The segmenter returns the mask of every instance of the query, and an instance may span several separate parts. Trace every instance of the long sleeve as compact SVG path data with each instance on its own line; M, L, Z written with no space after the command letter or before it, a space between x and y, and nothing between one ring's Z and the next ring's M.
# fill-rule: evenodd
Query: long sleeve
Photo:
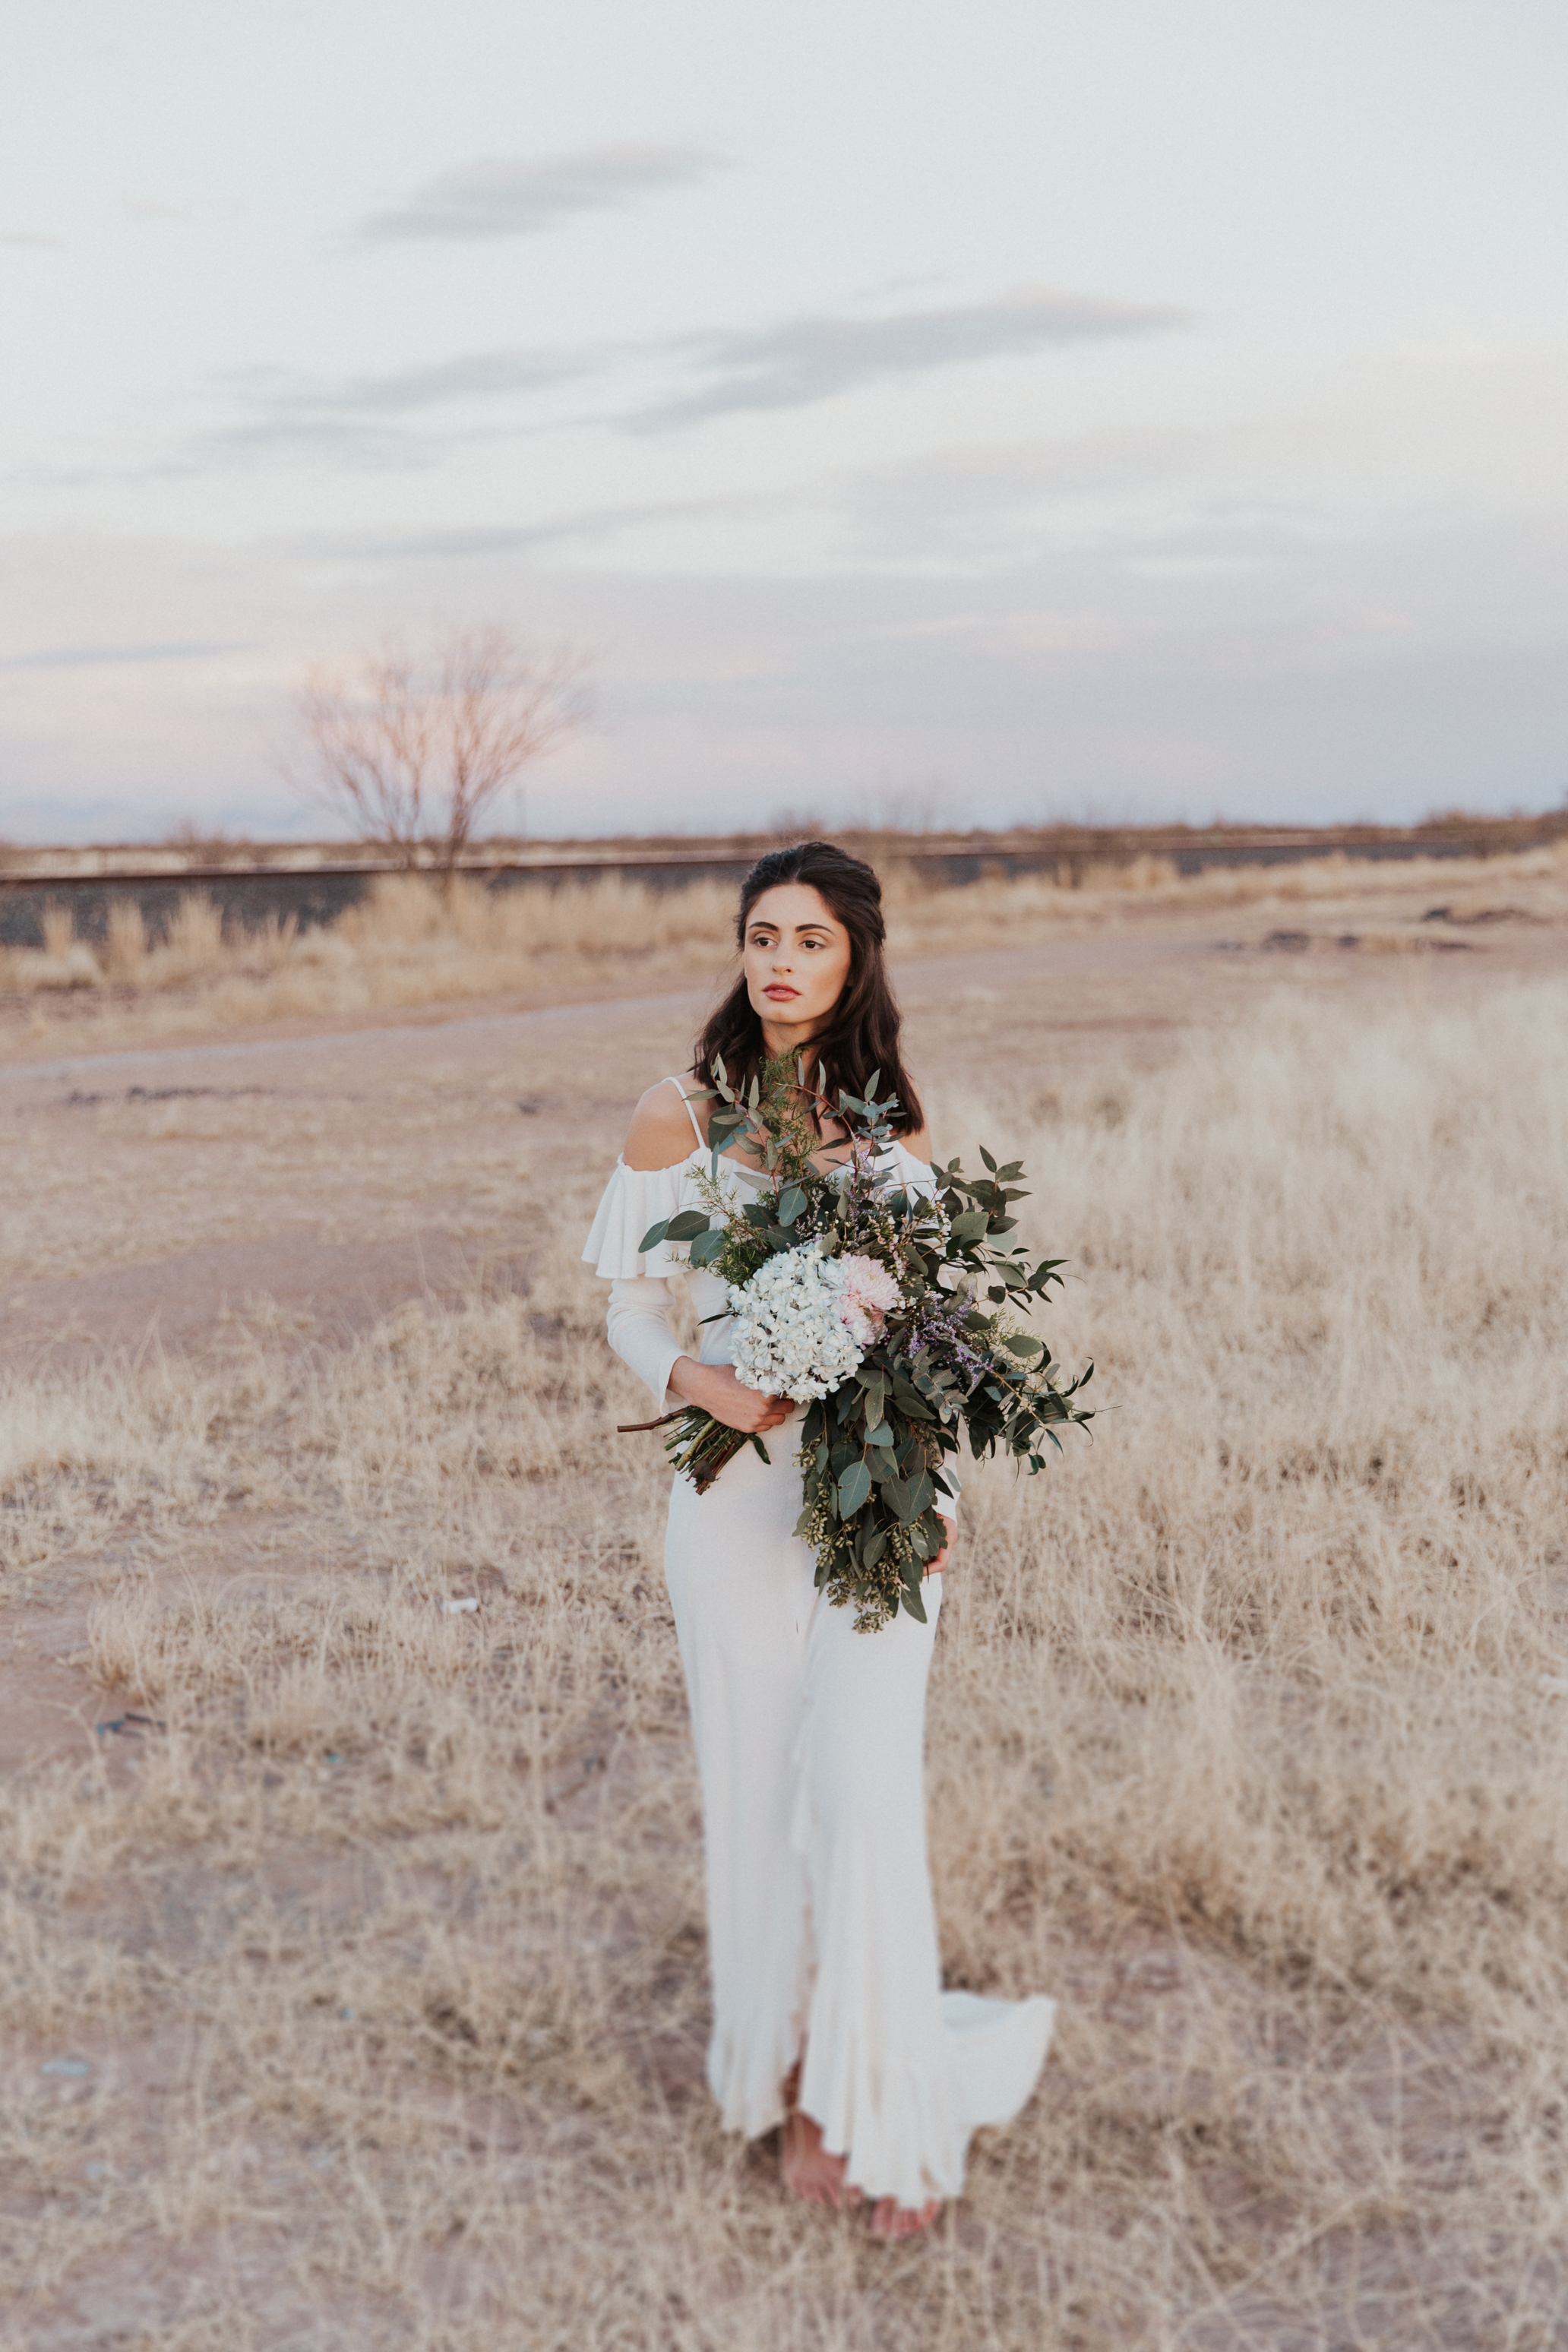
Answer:
M675 1363L685 1351L673 1338L669 1318L673 1302L667 1280L641 1276L612 1280L607 1312L607 1329L610 1347L647 1385L655 1401L655 1412L663 1413L679 1402L668 1396L668 1378Z
M601 1277L611 1282L606 1327L611 1348L647 1385L660 1414L678 1402L667 1393L670 1370L685 1350L676 1341L668 1326L673 1299L666 1276L687 1274L685 1260L662 1243L645 1254L638 1244L648 1230L689 1204L684 1195L690 1160L659 1171L632 1171L622 1160L607 1184L582 1255Z

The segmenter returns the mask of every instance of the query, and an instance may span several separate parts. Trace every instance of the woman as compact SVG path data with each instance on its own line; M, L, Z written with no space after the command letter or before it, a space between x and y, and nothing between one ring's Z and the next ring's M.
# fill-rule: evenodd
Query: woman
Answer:
M809 1047L810 1066L826 1065L828 1100L862 1092L879 1069L879 1095L897 1094L902 1132L891 1153L903 1183L931 1189L930 1148L917 1096L900 1058L900 1019L885 969L879 885L871 867L831 845L816 841L762 857L742 885L738 929L743 972L697 1042L690 1076L665 1078L643 1095L584 1253L610 1288L610 1344L647 1382L661 1413L688 1402L765 1441L769 1462L744 1447L703 1496L678 1475L671 1494L665 1564L689 1696L703 1797L714 2023L707 2074L726 2126L753 2137L783 2123L785 2186L810 2202L872 2202L872 2231L898 2239L925 2228L962 2186L966 2143L974 2126L1009 2121L1034 2088L1050 2035L1054 2004L942 1993L920 1797L925 1690L951 1541L931 1566L925 1625L901 1612L885 1629L867 1633L816 1591L813 1553L793 1535L803 1498L796 1453L802 1408L743 1387L732 1369L725 1289L711 1273L689 1276L703 1336L695 1358L671 1336L669 1279L686 1271L667 1245L641 1256L637 1244L657 1222L700 1202L692 1181L707 1161L707 1089L721 1055L731 1083L747 1086L764 1058ZM733 1153L721 1160L721 1181L742 1192L763 1180ZM845 1131L822 1122L820 1165L847 1157Z

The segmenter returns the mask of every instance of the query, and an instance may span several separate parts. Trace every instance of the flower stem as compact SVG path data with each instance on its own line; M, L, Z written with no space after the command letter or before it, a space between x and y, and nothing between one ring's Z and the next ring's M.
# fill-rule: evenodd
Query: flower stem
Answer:
M764 1462L769 1458L759 1439L720 1422L704 1408L691 1405L679 1417L676 1426L665 1442L666 1450L677 1471L689 1476L699 1495L707 1491L722 1469L749 1442L755 1444Z

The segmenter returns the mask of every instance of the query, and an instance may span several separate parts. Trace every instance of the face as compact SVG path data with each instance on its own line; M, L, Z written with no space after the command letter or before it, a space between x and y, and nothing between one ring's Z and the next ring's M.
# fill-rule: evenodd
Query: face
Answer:
M826 1024L850 975L851 953L850 935L815 889L801 883L778 884L759 897L747 918L743 951L745 976L750 1002L770 1032L788 1030L792 1037L779 1041L780 1047L812 1035Z

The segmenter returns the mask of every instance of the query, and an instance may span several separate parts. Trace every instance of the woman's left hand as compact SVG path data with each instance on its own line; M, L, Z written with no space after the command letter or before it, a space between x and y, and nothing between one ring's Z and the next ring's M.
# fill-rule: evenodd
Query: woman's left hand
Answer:
M950 1558L956 1537L956 1528L952 1521L945 1521L950 1530L948 1539L940 1553L926 1564L923 1573L926 1578L944 1571L950 1562Z

